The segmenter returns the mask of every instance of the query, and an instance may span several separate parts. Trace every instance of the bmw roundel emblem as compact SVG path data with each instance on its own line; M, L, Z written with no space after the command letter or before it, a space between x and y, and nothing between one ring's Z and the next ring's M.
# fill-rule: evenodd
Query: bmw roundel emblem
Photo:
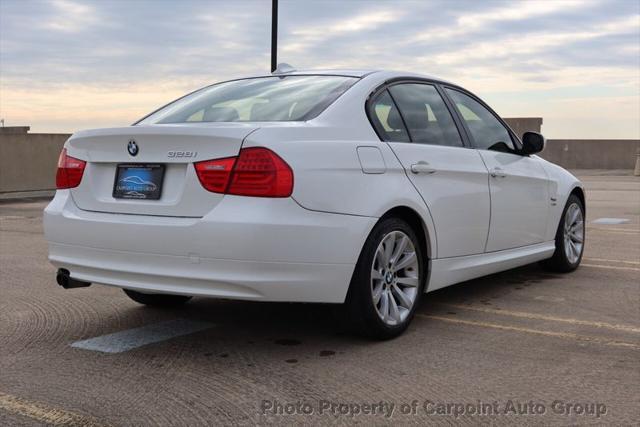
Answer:
M135 141L136 140L130 140L128 143L127 149L129 153L131 156L135 156L138 154L139 148Z

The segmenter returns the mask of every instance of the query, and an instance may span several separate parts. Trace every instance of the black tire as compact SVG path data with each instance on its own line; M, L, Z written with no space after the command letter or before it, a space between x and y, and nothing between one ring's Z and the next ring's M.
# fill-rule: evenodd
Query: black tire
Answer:
M426 270L422 247L416 233L407 222L399 218L389 217L381 220L373 229L366 241L357 262L351 282L344 307L346 317L347 327L357 333L374 339L383 340L390 339L398 336L404 332L411 321L420 302L423 293L426 274ZM382 321L374 304L372 293L371 271L377 249L384 237L394 231L402 231L410 240L414 247L419 267L417 293L412 307L404 321L397 325L391 326Z
M585 217L584 212L584 206L580 198L573 193L568 199L563 211L556 233L555 240L555 251L552 257L540 263L544 268L554 272L567 273L575 270L580 264L584 251L584 240L586 233L585 234L584 221ZM570 259L565 248L564 239L564 229L567 212L570 206L575 205L579 206L583 221L583 233L582 231L583 240L579 256L573 263Z
M167 294L147 294L127 289L123 289L124 293L135 302L148 306L159 307L174 307L182 305L189 301L193 297L189 296Z

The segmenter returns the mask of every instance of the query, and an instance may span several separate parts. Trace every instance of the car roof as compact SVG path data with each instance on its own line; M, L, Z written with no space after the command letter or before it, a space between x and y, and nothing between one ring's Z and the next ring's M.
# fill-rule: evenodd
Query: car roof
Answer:
M426 79L439 82L450 83L446 80L435 76L410 72L376 69L304 69L302 70L293 70L289 72L277 73L247 77L246 78L260 77L277 76L313 75L329 75L344 76L362 78L374 75L385 80L394 79L409 78Z
M341 76L362 77L366 76L373 73L379 72L381 70L367 69L305 69L303 70L295 70L287 73L277 74L275 75L337 75Z
M233 80L241 80L255 78L286 76L307 75L331 75L361 78L371 74L379 72L380 70L349 69L348 69L306 69L302 70L294 70L280 73L276 72L265 74L258 74L241 77Z

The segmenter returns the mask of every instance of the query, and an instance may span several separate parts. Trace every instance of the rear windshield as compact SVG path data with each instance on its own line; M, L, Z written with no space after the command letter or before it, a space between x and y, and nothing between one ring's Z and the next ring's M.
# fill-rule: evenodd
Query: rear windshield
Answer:
M315 117L359 79L354 77L311 75L309 76L288 76L253 78L226 82L207 87L181 98L153 113L136 124L188 123L193 122L236 122L259 121L304 121Z

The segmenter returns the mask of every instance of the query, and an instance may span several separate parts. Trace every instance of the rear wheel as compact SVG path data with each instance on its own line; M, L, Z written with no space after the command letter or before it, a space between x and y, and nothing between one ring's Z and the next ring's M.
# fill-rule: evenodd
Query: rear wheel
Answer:
M124 293L133 300L138 303L150 306L161 307L173 307L181 305L189 301L193 297L188 296L165 294L147 294L127 289L123 289Z
M572 194L569 198L566 205L556 233L555 242L556 249L552 257L542 262L543 266L551 270L559 272L569 272L575 270L579 265L581 261L584 249L585 232L584 215L584 207L580 199L576 195Z
M398 218L386 218L377 224L366 241L354 272L346 302L349 324L359 332L377 339L388 339L398 336L408 327L423 292L425 268L421 246L413 229L404 221Z

